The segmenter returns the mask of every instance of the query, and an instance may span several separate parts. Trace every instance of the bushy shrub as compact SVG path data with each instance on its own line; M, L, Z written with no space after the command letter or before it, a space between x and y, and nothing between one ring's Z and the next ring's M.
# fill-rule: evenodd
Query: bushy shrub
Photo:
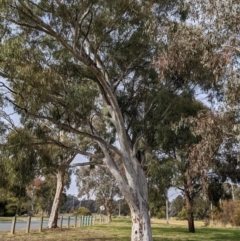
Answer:
M177 218L181 220L186 220L187 218L187 212L186 207L183 207L181 211L177 214Z
M240 226L240 205L238 204L235 209L232 217L232 223L236 226Z
M79 207L76 213L74 214L78 215L87 216L91 215L91 214L90 210L84 207Z
M166 208L165 207L161 207L159 211L157 212L156 217L159 219L166 218Z
M230 224L236 226L240 226L240 201L238 200L232 201L234 200L229 200L227 201L223 201L220 206L219 208L213 207L213 209L211 215L209 215L209 219L212 219L213 217L213 222L219 222L223 224L221 225L225 225Z

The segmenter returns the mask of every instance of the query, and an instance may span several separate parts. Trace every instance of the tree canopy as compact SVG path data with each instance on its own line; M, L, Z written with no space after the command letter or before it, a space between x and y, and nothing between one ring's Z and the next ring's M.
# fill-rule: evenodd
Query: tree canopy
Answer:
M229 6L219 1L198 0L190 1L166 0L136 1L99 1L91 0L61 1L55 0L49 1L11 0L0 2L0 32L1 36L0 53L0 74L4 79L1 83L5 100L13 105L15 109L21 116L21 124L30 126L40 136L44 125L51 130L47 135L58 146L86 156L92 161L97 160L105 165L114 177L120 190L130 207L132 222L132 241L152 241L148 205L147 177L144 172L147 165L144 150L153 145L154 152L160 146L170 153L174 148L178 152L174 159L187 160L188 172L193 176L205 175L208 165L222 141L224 132L221 126L221 115L208 111L197 112L203 107L196 101L191 102L193 109L188 105L195 89L208 91L218 99L225 97L230 101L232 96L228 82L229 77L237 79L239 33L237 0L226 1ZM178 120L184 109L185 113L179 123L175 123L180 134L176 136L169 125ZM238 102L234 100L231 105L236 107ZM66 137L67 141L61 139L61 133ZM234 119L236 125L238 121L237 115ZM174 110L174 105L179 107Z

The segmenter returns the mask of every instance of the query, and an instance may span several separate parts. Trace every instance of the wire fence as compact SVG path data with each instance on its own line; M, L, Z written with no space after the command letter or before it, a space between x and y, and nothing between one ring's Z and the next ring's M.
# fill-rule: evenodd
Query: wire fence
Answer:
M68 228L73 227L75 228L85 226L91 226L97 224L105 224L110 222L109 216L103 215L81 216L69 216L59 215L57 225L60 228ZM12 220L11 225L10 232L11 234L15 234L16 230L20 230L25 229L26 233L30 233L30 230L32 229L36 230L37 228L39 232L43 232L43 228L47 228L49 218L45 218L42 216L38 218L39 217L30 217L30 216L24 219L21 217L14 216Z

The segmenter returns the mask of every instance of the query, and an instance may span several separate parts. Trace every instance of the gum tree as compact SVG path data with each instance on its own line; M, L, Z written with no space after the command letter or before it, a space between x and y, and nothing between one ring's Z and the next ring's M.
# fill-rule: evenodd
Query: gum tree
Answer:
M5 87L11 89L12 97L7 97L8 101L12 103L19 112L27 118L33 118L48 121L59 128L77 136L82 140L87 139L95 142L98 146L98 152L116 180L121 191L131 210L132 226L131 240L138 241L145 241L152 240L150 221L148 210L148 198L146 177L142 168L141 158L137 155L138 143L141 138L141 121L148 112L143 100L149 98L152 89L157 88L158 76L151 64L157 49L157 42L162 36L157 36L158 28L158 23L166 24L168 7L175 1L74 1L19 1L1 1L1 26L2 32L1 75L6 78L10 85ZM132 120L140 121L138 131L132 131ZM81 149L81 153L89 157L93 156L93 151L88 152ZM115 162L115 156L119 157L120 164ZM46 106L51 106L51 111Z
M16 128L7 135L6 142L1 147L1 162L3 165L3 171L6 172L8 183L8 190L15 192L16 196L25 196L26 192L26 189L31 189L31 184L36 177L45 177L48 175L54 175L56 180L55 187L55 195L53 201L48 227L53 228L57 227L58 211L64 186L64 179L66 179L66 173L69 169L71 164L78 152L64 148L59 148L56 144L56 140L44 139L37 138L34 132L23 128ZM34 198L34 187L30 190L32 202ZM64 142L61 143L63 146Z
M115 200L113 199L119 198L120 194L118 186L111 173L103 166L99 166L94 168L84 167L82 167L76 171L76 184L78 188L78 196L81 197L86 195L89 199L90 196L95 196L96 200L99 204L104 206L106 214L107 214L111 222L111 216L115 208Z

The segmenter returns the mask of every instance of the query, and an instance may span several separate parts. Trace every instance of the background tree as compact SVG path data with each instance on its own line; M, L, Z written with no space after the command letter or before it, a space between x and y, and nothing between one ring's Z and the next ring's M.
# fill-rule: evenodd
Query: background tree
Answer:
M185 205L185 201L183 196L182 195L178 195L176 198L171 201L170 208L170 216L174 217L178 216L177 215L182 209Z
M160 166L167 162L171 171L169 177L171 177L167 185L177 187L183 191L186 203L189 227L189 232L195 232L193 217L193 212L194 198L201 190L206 194L206 189L209 184L210 180L208 173L216 163L213 160L217 155L219 148L223 141L223 137L222 120L221 116L215 115L200 103L194 99L194 92L185 87L185 91L180 94L169 91L159 96L165 100L157 102L154 110L157 114L153 115L149 114L150 119L148 123L155 123L153 126L149 125L149 129L146 133L147 143L152 143L151 147L159 161ZM170 98L172 106L166 109L167 104L164 105L164 101L169 102ZM153 161L149 164L150 168L153 163ZM157 178L157 173L155 173L154 178ZM157 170L154 166L152 170ZM158 175L162 176L161 171ZM154 130L150 131L152 127ZM175 133L174 128L177 130Z
M40 129L34 130L28 126L32 123L27 123L26 127L16 129L8 135L8 139L3 148L5 161L4 161L9 178L11 175L12 184L9 186L16 190L16 196L25 196L27 185L30 189L30 183L37 177L41 175L45 176L47 174L56 172L56 180L57 178L55 197L52 205L52 209L49 221L49 227L51 228L56 227L58 211L60 203L60 199L64 186L64 179L65 173L77 153L73 151L67 151L64 149L56 146L55 142L45 139L43 135L44 131ZM29 196L33 200L34 193L29 192ZM31 188L35 188L33 184Z
M111 173L103 166L98 166L91 170L89 167L81 167L76 173L77 175L76 182L78 189L79 194L77 195L80 197L84 196L91 197L95 197L97 202L100 206L104 206L104 210L111 220L111 216L115 208L115 199L121 195L117 183L114 179Z
M163 211L163 207L165 207L168 202L168 198L167 194L168 190L172 185L173 172L174 170L172 167L172 160L162 157L164 158L159 158L153 155L154 156L147 155L147 160L150 164L148 166L146 171L147 175L148 186L149 198L149 209L151 213L152 216L155 216L159 218L164 218L162 217L166 216L166 212L164 212ZM166 207L165 210L166 211Z

